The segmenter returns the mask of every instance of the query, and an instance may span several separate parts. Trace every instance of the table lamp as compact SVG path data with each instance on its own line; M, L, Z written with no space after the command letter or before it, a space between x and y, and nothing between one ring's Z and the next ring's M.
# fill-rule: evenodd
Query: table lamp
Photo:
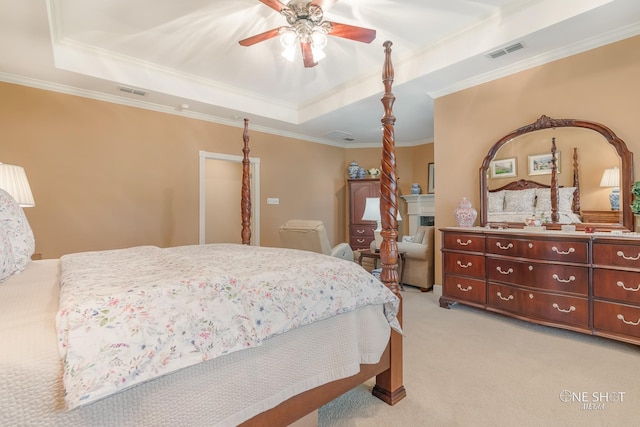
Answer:
M600 184L601 187L612 187L612 190L609 196L611 210L620 210L620 195L619 191L620 175L618 167L612 167L614 168L605 169L602 176Z
M14 198L21 207L32 207L36 205L23 167L8 164L0 163L0 188L4 190Z
M377 227L374 231L374 237L375 241L376 249L379 249L382 242L381 229L380 201L380 198L366 198L365 208L362 220L369 221L377 221ZM397 221L402 221L399 211L397 211Z

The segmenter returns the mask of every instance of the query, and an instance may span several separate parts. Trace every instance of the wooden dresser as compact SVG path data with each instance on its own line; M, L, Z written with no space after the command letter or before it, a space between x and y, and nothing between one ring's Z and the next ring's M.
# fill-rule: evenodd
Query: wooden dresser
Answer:
M371 243L374 239L374 231L378 224L374 221L362 221L367 197L380 197L380 179L347 179L348 191L349 215L349 244L354 250L361 249L369 249Z
M618 210L581 210L582 221L586 223L610 223L617 224L622 222L622 211Z
M443 290L440 305L447 308L456 302L489 310L532 322L611 338L640 345L640 235L632 233L625 236L606 233L587 234L579 232L565 233L559 231L529 232L522 230L494 230L479 228L453 228L442 228Z

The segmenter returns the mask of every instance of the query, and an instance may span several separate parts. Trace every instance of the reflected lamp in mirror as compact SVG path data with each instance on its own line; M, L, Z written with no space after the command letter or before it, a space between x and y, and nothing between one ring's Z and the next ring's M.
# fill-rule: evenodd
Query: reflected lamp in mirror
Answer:
M376 221L377 227L374 231L374 235L375 245L376 249L379 249L382 242L381 231L380 199L381 198L366 198L364 213L362 219L366 221ZM399 211L397 211L397 221L402 221Z
M0 188L4 190L12 196L18 203L22 207L31 207L35 206L34 200L24 168L19 166L1 163L0 164Z
M620 194L619 190L620 180L620 173L619 168L615 167L613 168L605 169L600 183L600 187L611 187L612 189L609 198L612 211L613 210L620 210Z

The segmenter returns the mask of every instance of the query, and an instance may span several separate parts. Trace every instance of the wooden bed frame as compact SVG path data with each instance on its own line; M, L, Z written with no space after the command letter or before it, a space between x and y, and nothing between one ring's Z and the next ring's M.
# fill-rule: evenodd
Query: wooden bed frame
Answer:
M372 391L374 395L390 405L394 405L407 395L403 383L403 369L402 336L392 329L389 343L378 364L360 364L360 372L354 376L331 382L290 398L277 406L246 421L242 426L286 426L314 411L342 394L375 376L376 384ZM380 202L383 241L380 248L380 257L382 265L381 280L401 301L398 319L402 325L402 300L398 283L397 209L398 205L394 131L395 118L391 109L396 98L391 91L394 74L391 58L391 42L387 40L384 44L385 52L385 59L382 76L385 91L381 101L384 107L383 126L383 148L381 161ZM244 120L243 172L241 201L242 229L241 235L243 244L249 244L251 236L250 223L251 210L249 168L249 150L248 119Z

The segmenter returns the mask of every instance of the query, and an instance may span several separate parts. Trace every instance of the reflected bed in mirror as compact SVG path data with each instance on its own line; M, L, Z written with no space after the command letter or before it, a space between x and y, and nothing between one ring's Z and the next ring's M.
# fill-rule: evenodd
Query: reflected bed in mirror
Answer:
M632 199L630 190L633 179L633 156L623 141L604 125L594 122L571 119L553 119L543 115L535 122L508 133L491 147L480 168L480 222L482 226L522 228L526 219L534 215L550 229L560 229L561 224L576 224L578 231L591 224L598 230L620 229L633 230L633 215L628 204ZM612 214L609 198L612 189L600 186L604 170L616 167L620 170L620 210L618 215ZM603 212L602 218L615 218L612 222L589 224L585 219L591 221L594 215L583 215L587 212ZM505 161L513 173L499 174Z

